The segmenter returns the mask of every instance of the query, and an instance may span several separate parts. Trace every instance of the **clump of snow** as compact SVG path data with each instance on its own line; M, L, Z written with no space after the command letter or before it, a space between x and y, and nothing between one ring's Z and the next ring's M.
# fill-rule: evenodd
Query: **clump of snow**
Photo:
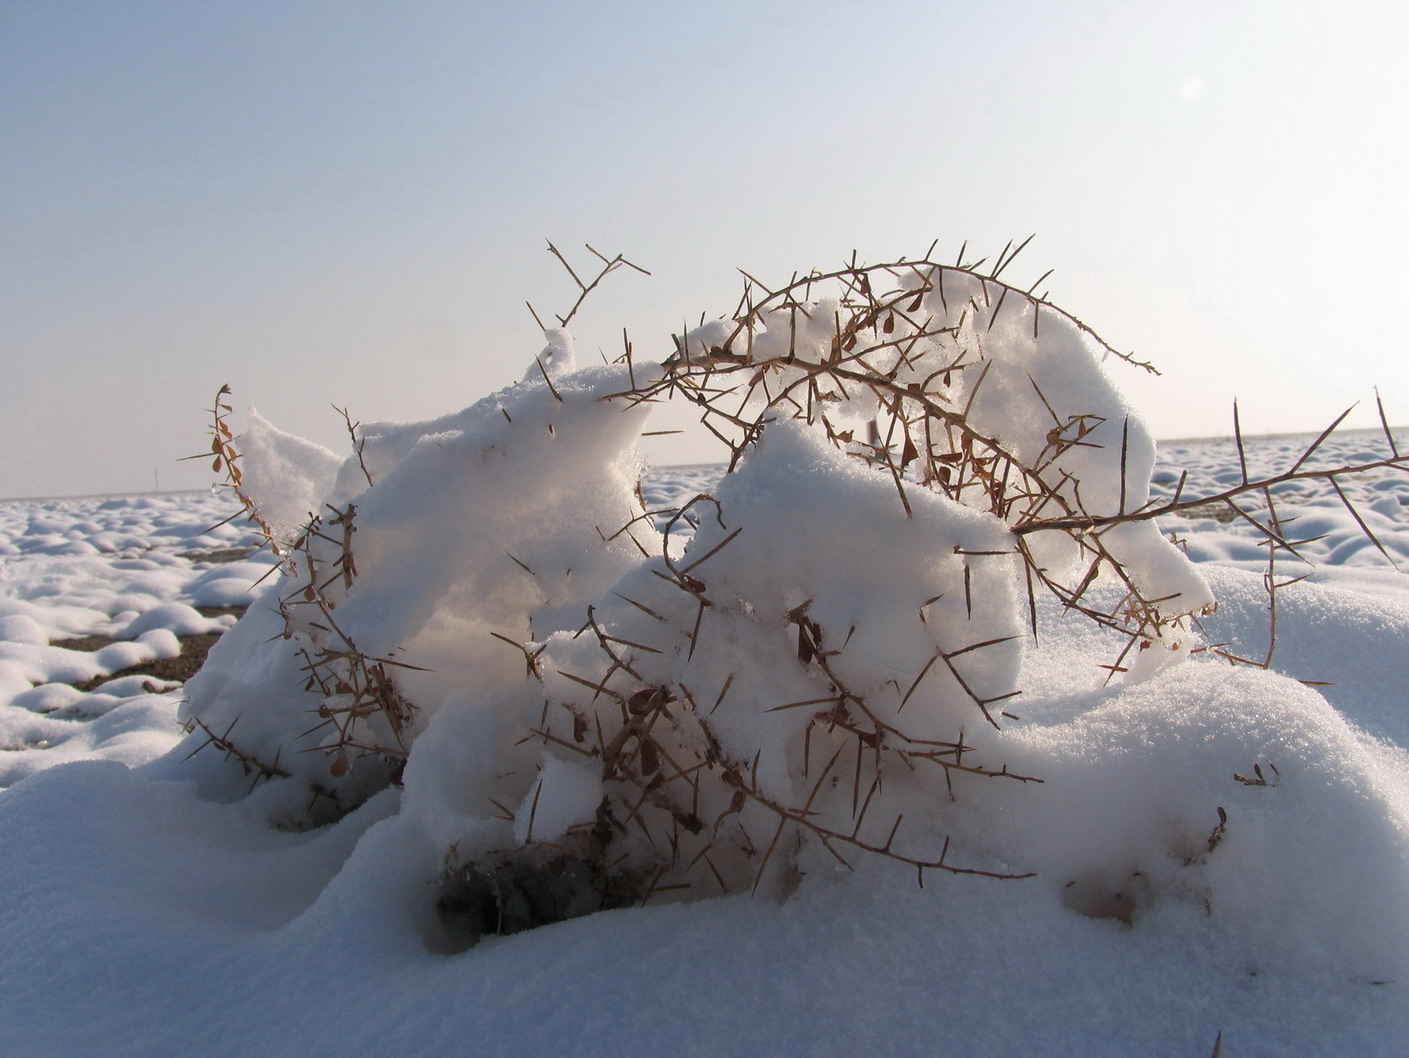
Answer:
M1133 925L1195 913L1204 916L1242 949L1249 970L1291 966L1308 959L1330 978L1365 983L1409 978L1409 928L1404 881L1409 877L1409 799L1404 754L1373 743L1314 691L1286 677L1200 662L1177 667L1148 681L1086 696L1049 718L1039 709L1001 736L1005 759L1043 775L1041 792L996 790L976 812L1003 819L1002 843L1033 868L1072 910Z
M687 506L664 532L633 503L634 441L648 404L619 396L657 366L568 371L566 335L552 333L547 355L554 365L460 413L425 424L369 425L335 474L318 453L305 473L290 465L300 498L321 481L328 492L309 505L332 513L309 528L306 544L189 685L186 718L249 769L294 778L350 807L402 771L414 804L422 781L472 790L477 801L456 808L473 825L446 845L460 861L503 855L534 840L538 807L590 857L607 854L625 876L671 880L670 888L756 886L771 861L776 883L815 853L842 863L872 851L929 867L948 866L936 826L955 774L1002 775L1001 763L973 759L974 729L992 728L1018 690L1024 615L1013 535L974 495L917 490L912 498L802 424L772 423L719 491ZM480 766L493 774L470 781L416 765L442 710L493 711L496 749ZM1114 393L1088 348L1065 348L1088 402ZM789 336L791 357L817 359L830 336L819 309L809 329ZM1189 564L1175 552L1162 588L1179 599L1204 589ZM244 489L266 522L261 474L245 474ZM765 361L782 338L757 334L753 353ZM287 509L288 488L265 484L275 511ZM516 824L510 845L492 821L500 815ZM682 520L690 532L682 550L668 534ZM257 422L258 445L270 451L271 428ZM596 768L597 786L566 778ZM1149 458L1122 452L1121 469ZM928 370L919 353L905 370ZM301 448L281 440L284 460Z
M334 480L344 460L326 448L278 429L251 408L246 427L240 438L240 469L243 475L243 488L259 494L261 516L283 541L290 541L301 527L320 511L320 504L331 492Z
M386 780L379 750L408 746L445 703L469 693L483 697L521 684L524 660L498 636L526 642L546 623L546 631L582 624L589 604L627 568L635 551L626 540L606 537L632 516L634 473L630 443L639 431L645 408L629 409L599 399L624 385L623 369L601 368L566 376L554 390L543 379L496 393L456 416L418 426L372 426L327 501L347 511L346 536L327 524L308 552L298 552L237 628L218 643L202 672L188 683L188 716L215 732L238 722L241 752L328 788L353 804ZM408 716L362 715L343 656L354 650L393 670L399 693L415 706ZM308 685L309 666L329 658L329 694ZM347 539L357 574L345 583L335 574ZM327 753L353 757L346 776L330 774ZM335 616L308 601L327 587ZM259 504L258 479L245 480ZM361 476L361 492L341 492ZM364 460L377 485L365 485Z
M574 826L594 819L603 798L602 769L591 762L570 762L547 756L539 769L531 792L521 805L514 819L514 839L523 845L533 840L541 842L557 842L563 839Z
M672 371L727 359L740 334L718 321L683 337L679 362L572 370L570 337L555 331L522 382L438 421L365 426L341 466L257 420L256 445L284 477L247 473L243 487L260 516L298 504L321 512L261 598L187 686L191 750L212 742L248 774L305 791L280 798L277 818L316 821L354 807L390 784L405 788L404 820L428 872L489 869L541 848L597 866L603 900L765 888L787 893L802 876L872 855L926 869L1020 875L1061 861L1055 852L1006 846L975 826L986 802L1025 803L1024 785L1045 781L1042 757L999 729L1018 722L1034 579L1086 613L1128 614L1141 636L1121 683L1133 685L1178 670L1202 642L1189 618L1208 611L1212 595L1195 567L1149 519L1021 533L1044 518L1122 516L1148 501L1155 446L1101 367L1104 346L1071 317L974 274L938 268L903 282L909 313L928 325L869 317L878 393L899 386L951 433L931 445L930 468L975 460L971 477L905 483L831 423L767 418L717 489L661 512L641 507L633 443L649 404L634 398ZM823 369L838 357L840 302L764 310L749 324L747 362L782 393L805 379L849 415L877 412ZM1017 500L1002 495L998 459L1026 482ZM1105 564L1135 601L1094 585ZM1189 846L1192 818L1176 827Z
M640 825L612 846L645 869L658 861L661 842L679 849L676 864L703 857L717 886L751 885L782 807L806 805L806 820L836 863L847 858L840 835L881 847L898 815L922 821L943 802L950 745L1016 693L1022 634L1009 536L998 520L936 495L917 496L907 517L890 482L860 466L801 426L778 422L712 497L692 507L699 525L678 559L662 541L660 555L633 568L593 609L590 635L569 627L551 635L537 653L548 710L532 695L524 725L539 711L548 759L605 761L610 780L606 798L582 804L576 827L589 832L602 813ZM940 841L923 826L898 844L924 854L921 833L937 853ZM867 775L862 786L829 782L830 769ZM640 778L652 785L649 801L638 805ZM883 788L875 760L888 759Z
M1101 367L1111 351L1083 324L1047 303L963 268L920 265L891 270L903 296L875 297L870 285L877 273L841 275L867 295L861 305L823 297L799 304L798 292L811 293L812 280L799 280L739 322L711 320L682 337L681 356L706 375L725 363L743 364L754 372L746 391L774 414L795 414L847 441L852 454L874 460L874 446L860 442L858 422L880 422L882 436L903 432L902 466L919 458L925 483L971 507L993 511L1009 523L1107 516L1136 511L1148 500L1155 440ZM1150 521L1134 521L1089 535L1069 528L1032 532L1023 548L1057 591L1078 597L1092 560L1112 563L1144 600L1158 600L1158 614L1143 614L1137 622L1148 639L1173 648L1182 637L1177 618L1205 610L1213 601L1207 585Z
M571 373L577 368L575 348L570 333L563 328L548 328L544 333L547 343L544 349L526 371L523 381L534 381L544 376L554 378Z
M192 606L181 602L167 602L151 608L136 616L116 634L121 638L140 639L147 634L160 631L172 636L184 636L223 631L235 622L227 615L208 619Z
M36 646L48 646L49 638L44 628L28 614L15 613L0 617L0 641L17 644Z

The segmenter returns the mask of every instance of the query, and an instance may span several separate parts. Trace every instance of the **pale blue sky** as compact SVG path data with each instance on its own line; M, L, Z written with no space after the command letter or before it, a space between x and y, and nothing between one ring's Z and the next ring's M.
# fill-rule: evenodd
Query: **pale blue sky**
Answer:
M1161 436L1227 433L1235 395L1250 431L1316 429L1378 382L1397 421L1409 423L1409 263L1407 15L1399 3L783 3L87 2L0 0L0 496L66 495L207 484L205 466L173 460L203 447L204 409L222 382L280 426L335 446L343 439L333 402L360 418L422 418L453 409L519 377L542 342L523 303L564 312L575 293L543 243L623 252L655 274L614 276L574 328L581 353L617 349L625 325L642 355L663 351L681 319L729 311L738 295L737 266L768 280L838 263L854 249L872 261L969 244L992 250L1036 231L1017 279L1053 268L1051 295L1117 345L1158 362L1164 380L1118 376ZM661 461L713 457L711 451L663 451Z

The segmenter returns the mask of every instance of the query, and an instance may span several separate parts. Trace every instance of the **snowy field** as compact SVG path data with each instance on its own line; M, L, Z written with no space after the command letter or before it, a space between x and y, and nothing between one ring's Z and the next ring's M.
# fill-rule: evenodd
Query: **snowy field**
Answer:
M426 883L398 859L397 790L387 790L333 825L300 833L267 826L262 799L207 796L198 768L214 749L184 763L180 683L142 673L181 652L181 638L226 630L272 564L247 523L216 525L234 510L223 497L192 495L0 503L0 1053L22 1055L547 1055L1211 1055L1220 1036L1222 1055L1402 1055L1409 1051L1409 575L1409 475L1339 481L1387 555L1374 546L1330 485L1306 482L1278 494L1309 569L1279 558L1279 576L1310 575L1279 593L1273 673L1230 665L1209 648L1139 684L1104 683L1119 642L1043 603L1038 640L1027 644L1017 716L989 741L997 756L1043 784L990 783L973 791L950 826L966 860L1036 876L1015 881L915 872L882 860L808 874L788 900L741 895L609 911L436 955L418 916ZM1265 546L1247 524L1210 515L1162 521L1197 562L1221 604L1200 632L1211 647L1261 660L1269 649ZM1222 489L1242 474L1232 444L1200 441L1162 446L1154 488L1166 496L1186 469L1185 496ZM643 482L652 509L711 488L719 468L663 468ZM1322 449L1327 465L1383 458L1383 437L1351 432ZM1251 440L1252 473L1288 467L1310 439Z

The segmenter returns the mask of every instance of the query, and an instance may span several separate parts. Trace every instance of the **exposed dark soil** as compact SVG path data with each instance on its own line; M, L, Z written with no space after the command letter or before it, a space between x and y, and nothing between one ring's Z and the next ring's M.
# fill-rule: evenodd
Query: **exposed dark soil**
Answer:
M221 633L207 633L192 636L180 637L181 653L173 658L151 660L113 673L72 684L76 689L85 693L98 689L107 682L122 677L133 675L150 676L160 680L185 682L201 668L210 649L220 637ZM70 649L76 649L64 643Z
M258 551L259 547L240 547L235 548L200 550L179 553L178 557L187 559L193 562L227 563L241 560L248 557Z
M185 682L201 668L209 651L222 633L215 632L179 637L182 652L174 658L152 660L116 672L72 684L76 689L85 693L98 689L110 680L133 675L151 676L159 680ZM109 637L90 636L56 641L53 645L72 650L91 652L118 641ZM198 612L207 617L243 613L244 607L198 607Z
M110 637L100 636L87 636L53 641L52 645L75 651L92 652L118 641Z
M246 608L245 606L229 606L225 607L195 607L201 615L209 618L228 615L232 615L238 617L244 613Z
M1229 523L1235 520L1239 515L1224 503L1209 503L1190 508L1176 513L1181 517L1190 518L1210 518L1221 523Z

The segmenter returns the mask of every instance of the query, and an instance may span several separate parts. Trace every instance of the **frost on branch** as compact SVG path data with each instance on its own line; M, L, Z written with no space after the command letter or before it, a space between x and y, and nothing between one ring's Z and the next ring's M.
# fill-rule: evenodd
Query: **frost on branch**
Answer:
M840 270L769 291L750 284L736 313L681 336L665 361L573 370L571 338L555 329L520 383L432 423L350 425L354 452L343 461L256 420L228 461L243 457L240 495L273 527L306 504L302 530L282 537L282 573L188 685L193 740L216 744L254 776L284 787L283 821L304 825L352 807L389 785L403 785L401 815L446 881L442 908L483 932L655 896L758 889L785 893L802 873L876 854L917 870L1015 876L1007 864L968 862L946 839L946 818L991 779L1027 781L984 754L984 739L1019 693L1023 646L1037 593L1054 592L1066 606L1127 634L1149 669L1187 644L1186 618L1212 603L1199 574L1137 512L1146 504L1154 444L1100 367L1112 352L1073 317L1001 281L994 274L925 262ZM644 511L637 497L635 441L654 402L687 399L728 448L729 466L717 490L672 511ZM1104 573L1126 588L1121 605L1102 611L1087 601L1087 588Z

